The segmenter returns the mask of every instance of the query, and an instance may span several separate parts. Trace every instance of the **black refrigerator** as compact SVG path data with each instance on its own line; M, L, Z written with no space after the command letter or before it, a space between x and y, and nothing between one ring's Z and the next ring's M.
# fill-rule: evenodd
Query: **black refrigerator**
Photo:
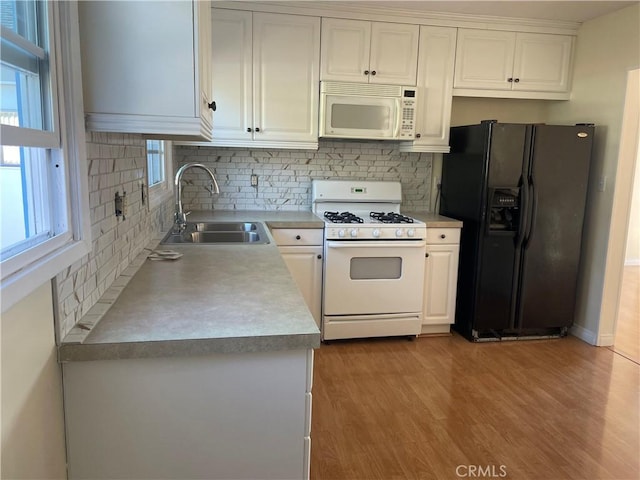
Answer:
M573 323L585 206L594 129L592 124L580 124L575 126L512 124L485 121L480 124L450 128L451 153L443 156L439 213L462 221L455 329L472 341L504 340L545 336L564 336Z

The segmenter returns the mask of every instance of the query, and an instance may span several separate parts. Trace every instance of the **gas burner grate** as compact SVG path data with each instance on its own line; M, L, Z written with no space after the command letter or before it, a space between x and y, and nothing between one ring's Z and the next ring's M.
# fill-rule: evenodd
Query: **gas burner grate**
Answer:
M397 224L398 223L414 223L414 219L398 213L391 212L387 213L383 212L370 212L370 217L374 219L383 223Z
M328 220L333 223L363 223L363 219L349 212L330 212L328 211L324 213L324 217Z

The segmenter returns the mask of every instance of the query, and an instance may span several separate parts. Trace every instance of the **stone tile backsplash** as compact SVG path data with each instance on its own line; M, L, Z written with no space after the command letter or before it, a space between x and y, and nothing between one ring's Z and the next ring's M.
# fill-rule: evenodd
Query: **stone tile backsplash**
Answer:
M58 339L62 339L100 299L113 283L157 233L168 229L172 223L173 203L171 199L150 211L147 203L143 206L141 193L142 184L146 185L146 140L140 135L87 132L87 150L89 197L92 235L92 251L87 255L57 275L53 280ZM127 204L127 214L125 219L115 216L115 192L126 192Z
M221 194L215 199L204 188L208 183L206 174L198 169L189 170L184 177L183 197L185 210L221 209L228 210L311 210L311 179L343 179L392 180L401 182L403 191L403 210L429 210L432 160L432 153L399 153L397 142L373 141L333 141L321 140L318 151L222 148L186 146L176 147L174 160L177 168L188 162L201 162L213 169L220 186ZM249 186L252 173L258 176L258 187Z

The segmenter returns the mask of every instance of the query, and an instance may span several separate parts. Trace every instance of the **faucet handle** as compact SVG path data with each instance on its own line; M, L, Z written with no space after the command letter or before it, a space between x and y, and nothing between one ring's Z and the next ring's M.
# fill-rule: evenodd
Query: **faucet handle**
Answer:
M188 211L184 213L185 221L186 219L186 217L192 213L191 211Z

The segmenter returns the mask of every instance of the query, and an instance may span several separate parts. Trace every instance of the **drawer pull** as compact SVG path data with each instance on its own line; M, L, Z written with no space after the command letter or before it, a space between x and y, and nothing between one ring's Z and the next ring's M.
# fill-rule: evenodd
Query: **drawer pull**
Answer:
M441 234L440 237L441 239L445 239L446 237L446 235L445 234Z
M296 240L300 240L301 238L301 236L300 235L296 235Z

